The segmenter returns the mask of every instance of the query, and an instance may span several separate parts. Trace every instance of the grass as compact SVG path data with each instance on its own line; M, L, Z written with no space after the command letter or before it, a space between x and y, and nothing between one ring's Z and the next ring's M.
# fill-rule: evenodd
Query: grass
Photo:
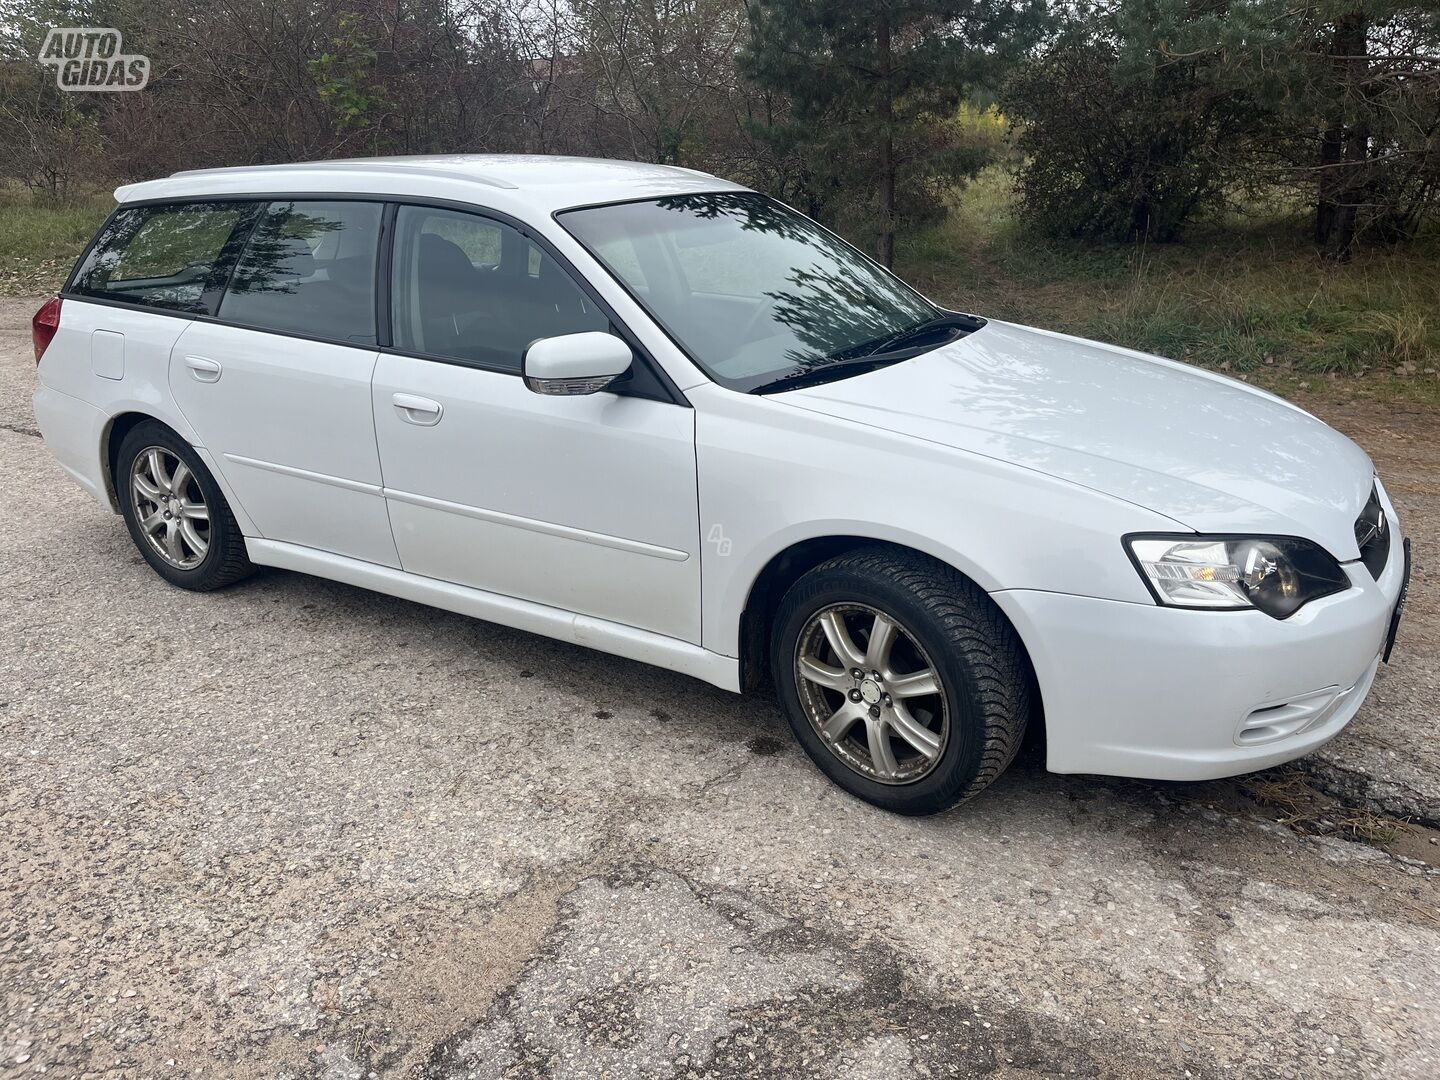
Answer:
M1235 781L1241 791L1261 805L1278 814L1276 822L1300 832L1315 835L1333 834L1381 847L1392 844L1416 828L1410 823L1387 817L1362 806L1349 806L1318 794L1301 771L1280 769L1251 775Z
M63 282L77 256L114 205L108 196L87 196L62 204L52 204L35 198L22 189L0 187L0 295L41 295L56 291Z
M1283 208L1194 226L1179 244L1143 246L1059 241L1030 234L1014 218L1009 173L997 165L957 194L947 220L901 244L897 270L937 301L966 310L1102 340L1210 367L1283 391L1308 389L1324 380L1362 380L1371 389L1393 396L1440 404L1440 236L1429 236L1401 249L1364 251L1346 265L1325 265L1304 240L1304 218Z

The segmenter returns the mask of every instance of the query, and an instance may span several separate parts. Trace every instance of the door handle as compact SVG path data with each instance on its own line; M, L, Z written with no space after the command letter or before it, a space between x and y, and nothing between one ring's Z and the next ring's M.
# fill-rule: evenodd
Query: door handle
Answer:
M185 364L189 369L193 378L200 382L213 383L218 381L222 373L222 366L217 362L204 357L187 355L184 359Z
M423 397L401 393L397 393L392 396L392 401L402 420L420 426L433 426L439 423L443 414L443 406L439 402Z

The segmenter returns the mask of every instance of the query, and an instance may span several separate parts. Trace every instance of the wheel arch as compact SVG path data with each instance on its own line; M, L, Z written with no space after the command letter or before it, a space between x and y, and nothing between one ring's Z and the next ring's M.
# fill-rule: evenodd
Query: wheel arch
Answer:
M860 535L843 534L813 537L795 542L772 556L752 582L741 614L738 640L741 690L748 691L761 687L770 681L769 646L774 616L785 593L805 573L836 555L862 548L883 548L914 554L940 564L974 582L974 578L952 562L938 557L932 553L898 542ZM1045 723L1043 688L1036 677L1031 647L1020 630L1000 606L995 605L1001 616L1010 627L1020 645L1031 673L1031 689L1034 712L1031 718L1031 730L1043 734Z
M134 408L121 408L102 426L99 449L102 477L106 496L114 513L120 513L119 492L114 479L120 445L128 433L143 422L154 422L161 425L192 447L204 464L221 491L244 536L256 536L260 534L223 473L183 420L178 424L154 413Z
M128 433L142 423L149 421L165 423L153 415L135 410L128 410L116 414L109 419L102 429L100 453L105 492L114 511L120 513L119 495L115 480L115 475L120 445Z

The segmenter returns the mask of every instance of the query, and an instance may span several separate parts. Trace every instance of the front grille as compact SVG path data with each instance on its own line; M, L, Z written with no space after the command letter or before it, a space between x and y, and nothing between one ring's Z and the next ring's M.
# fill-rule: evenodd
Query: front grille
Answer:
M1355 535L1362 562L1377 581L1388 562L1390 547L1390 528L1378 496L1378 489L1372 489L1371 495L1354 526Z

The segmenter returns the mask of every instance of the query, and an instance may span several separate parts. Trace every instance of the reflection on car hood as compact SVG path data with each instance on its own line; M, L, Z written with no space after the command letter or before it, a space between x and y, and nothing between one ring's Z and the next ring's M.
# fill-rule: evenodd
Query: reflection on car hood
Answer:
M779 394L770 399L1031 468L1154 510L1198 531L1288 534L1313 538L1343 561L1358 557L1352 526L1373 485L1373 467L1364 452L1347 438L1294 405L1239 382L1165 359L993 320L980 331L909 361L832 383Z

